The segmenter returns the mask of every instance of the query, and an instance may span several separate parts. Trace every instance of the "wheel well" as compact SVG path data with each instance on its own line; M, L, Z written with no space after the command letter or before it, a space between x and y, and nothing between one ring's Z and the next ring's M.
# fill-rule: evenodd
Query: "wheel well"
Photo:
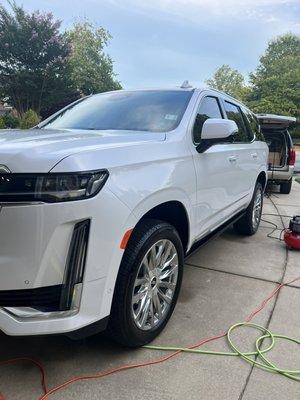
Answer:
M168 201L170 202L163 203L155 207L149 211L142 217L140 221L147 218L158 219L166 222L174 226L178 233L182 242L184 250L186 253L189 239L189 223L187 213L185 208L181 202L177 201Z
M259 176L258 174L257 182L260 182L262 185L263 189L265 189L267 181L266 175L265 172L260 172Z

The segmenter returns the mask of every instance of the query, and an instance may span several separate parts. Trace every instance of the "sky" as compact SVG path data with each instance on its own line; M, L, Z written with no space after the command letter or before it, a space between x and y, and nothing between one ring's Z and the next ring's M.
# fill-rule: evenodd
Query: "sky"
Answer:
M94 0L17 0L17 4L23 4L24 8L30 11L38 9L49 12L62 21L62 29L67 29L85 17L96 25L102 25L113 36L106 51L114 61L114 69L123 87L127 89L146 87L165 87L178 86L186 79L194 86L205 86L205 80L211 77L217 68L226 63L243 73L245 77L255 69L270 40L278 35L290 32L300 34L300 0L294 0ZM6 0L0 0L0 3L5 4Z

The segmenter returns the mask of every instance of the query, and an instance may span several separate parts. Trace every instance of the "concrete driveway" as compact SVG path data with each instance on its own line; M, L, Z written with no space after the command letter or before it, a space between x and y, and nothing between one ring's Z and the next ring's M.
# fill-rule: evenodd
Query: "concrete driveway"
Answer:
M185 346L224 331L233 323L241 321L267 297L278 283L300 275L300 252L287 251L283 243L267 237L271 229L264 221L255 237L238 237L231 229L187 259L182 292L174 314L166 329L154 343ZM168 400L179 399L232 400L299 399L300 388L297 382L252 367L242 360L236 358L189 354L182 354L162 364L119 373L103 379L77 383L49 397L49 399L73 400L77 399L94 400L148 400L153 399ZM162 353L143 349L131 350L120 348L100 336L79 342L74 342L62 337L12 338L1 334L0 338L1 348L0 359L27 356L37 358L45 367L50 388L73 376L105 370L124 364L139 362L159 357ZM275 332L300 338L300 281L283 289L254 320ZM0 392L6 395L7 400L36 400L41 394L40 377L36 368L25 363L17 365L0 367ZM300 184L294 183L292 193L288 195L273 194L270 199L265 200L264 213L300 214ZM280 342L269 357L283 368L300 369L300 352L296 345ZM252 348L257 333L251 330L242 329L238 334L237 341L245 351ZM217 350L228 350L225 338L204 347ZM280 217L264 215L264 219L274 222L282 227Z

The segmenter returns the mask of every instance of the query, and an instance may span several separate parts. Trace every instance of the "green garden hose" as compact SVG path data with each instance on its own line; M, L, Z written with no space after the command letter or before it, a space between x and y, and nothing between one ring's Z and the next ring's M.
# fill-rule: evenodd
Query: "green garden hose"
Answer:
M300 341L283 335L273 334L269 329L254 323L244 322L234 324L230 327L226 334L227 341L230 347L234 351L230 352L223 352L207 350L203 350L195 348L191 348L167 346L159 346L147 345L143 347L145 348L153 350L170 351L177 351L201 354L204 354L220 356L236 356L241 358L251 364L267 371L280 374L296 381L300 381L300 370L292 370L280 368L266 358L265 354L274 348L275 343L275 339L281 339L296 343L296 344L300 345ZM255 343L256 351L250 352L241 352L233 342L231 335L233 331L240 327L245 327L245 326L253 328L262 332L263 334L257 338ZM263 349L259 348L265 338L270 341L269 346Z

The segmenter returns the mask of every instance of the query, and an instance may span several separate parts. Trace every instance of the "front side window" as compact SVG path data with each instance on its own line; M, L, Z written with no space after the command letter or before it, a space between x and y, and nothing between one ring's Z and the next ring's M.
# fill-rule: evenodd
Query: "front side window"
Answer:
M50 129L69 129L92 130L114 130L137 131L166 132L175 129L179 124L194 91L174 90L150 90L148 91L124 91L105 93L88 97L70 106L51 119L47 123L40 125L41 128Z
M223 118L220 108L219 103L217 98L209 96L207 96L202 100L198 110L193 130L194 143L200 143L201 139L201 133L203 125L206 120L210 118Z
M249 138L247 130L242 113L240 107L234 104L227 101L224 101L224 105L225 109L228 119L235 121L238 127L238 133L233 136L233 140L235 143L238 142L249 142Z

